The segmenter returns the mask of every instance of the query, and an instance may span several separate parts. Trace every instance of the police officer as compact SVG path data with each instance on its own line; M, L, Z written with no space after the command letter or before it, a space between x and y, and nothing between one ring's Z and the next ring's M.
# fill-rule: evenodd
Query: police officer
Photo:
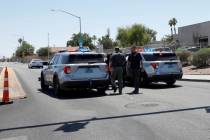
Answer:
M142 63L142 59L140 54L138 53L137 48L138 47L133 46L131 49L131 54L128 58L128 62L130 65L130 67L131 71L134 84L134 88L135 88L133 92L131 93L134 94L139 94L139 90L140 78L140 71Z
M124 55L121 53L119 48L115 48L115 53L113 53L110 59L110 66L112 70L111 73L111 81L114 92L116 92L117 88L116 83L115 81L118 80L119 92L119 94L122 94L123 82L123 68L125 65L126 60Z

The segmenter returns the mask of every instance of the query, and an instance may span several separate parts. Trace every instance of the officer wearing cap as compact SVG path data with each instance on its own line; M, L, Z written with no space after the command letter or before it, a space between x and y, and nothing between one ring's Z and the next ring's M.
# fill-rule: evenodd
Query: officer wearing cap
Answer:
M117 88L115 80L116 81L117 79L118 83L119 89L119 94L122 94L123 82L123 69L125 65L126 61L125 56L121 53L119 48L115 48L115 52L112 55L110 59L110 66L112 70L111 73L111 81L114 92L116 92Z

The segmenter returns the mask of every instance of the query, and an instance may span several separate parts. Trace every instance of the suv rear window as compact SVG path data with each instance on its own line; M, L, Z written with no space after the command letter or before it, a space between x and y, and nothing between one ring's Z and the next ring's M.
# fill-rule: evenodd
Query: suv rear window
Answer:
M152 54L142 54L142 55L146 61L164 61L173 60L177 60L177 57L175 53L152 53L154 54L150 53Z
M102 54L70 54L70 55L63 57L62 62L62 64L79 63L104 63L104 55Z

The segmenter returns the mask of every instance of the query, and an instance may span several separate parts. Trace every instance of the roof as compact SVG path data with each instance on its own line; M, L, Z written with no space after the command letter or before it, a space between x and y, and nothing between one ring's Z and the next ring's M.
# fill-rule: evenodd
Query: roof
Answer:
M105 54L103 53L90 52L71 52L65 51L67 52L61 52L57 54Z
M210 21L204 21L206 22L197 23L189 25L186 25L178 28L182 28L194 26L201 24L210 24Z
M52 53L58 53L60 51L65 50L71 52L75 51L79 49L79 47L52 47L50 48Z

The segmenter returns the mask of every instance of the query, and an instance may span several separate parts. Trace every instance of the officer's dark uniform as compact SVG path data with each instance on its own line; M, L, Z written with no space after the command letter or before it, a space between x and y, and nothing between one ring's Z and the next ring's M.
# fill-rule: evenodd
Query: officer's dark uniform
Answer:
M125 64L126 60L125 61L125 57L122 53L118 52L116 53L114 53L111 57L110 62L112 63L110 63L112 68L111 77L111 82L114 90L116 90L116 85L115 80L118 80L119 90L119 94L122 94L123 82L123 68Z
M138 94L139 92L140 76L140 67L141 61L142 59L140 54L138 53L133 53L129 56L128 60L130 63L130 67L132 74L134 84L134 88L135 88L133 92L131 93L135 94Z

